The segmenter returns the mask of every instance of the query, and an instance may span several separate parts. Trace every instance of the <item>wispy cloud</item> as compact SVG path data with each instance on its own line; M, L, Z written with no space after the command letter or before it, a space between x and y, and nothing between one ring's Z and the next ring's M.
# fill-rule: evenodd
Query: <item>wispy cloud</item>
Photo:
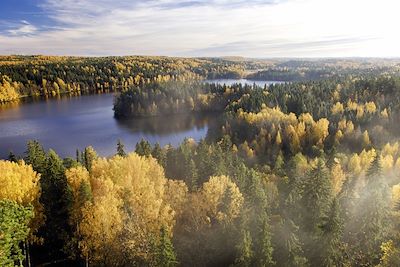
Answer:
M21 21L21 22L16 28L8 30L8 33L14 36L28 35L32 35L33 34L38 30L35 26L24 20Z
M400 38L394 35L397 23L395 13L397 2L390 0L383 0L379 3L371 0L207 0L65 0L43 0L38 4L41 10L51 23L37 25L27 20L7 27L7 31L0 31L0 53L98 55L116 55L139 54L188 56L214 56L239 55L256 57L283 56L399 56ZM361 7L363 12L357 12ZM377 19L378 14L384 14Z

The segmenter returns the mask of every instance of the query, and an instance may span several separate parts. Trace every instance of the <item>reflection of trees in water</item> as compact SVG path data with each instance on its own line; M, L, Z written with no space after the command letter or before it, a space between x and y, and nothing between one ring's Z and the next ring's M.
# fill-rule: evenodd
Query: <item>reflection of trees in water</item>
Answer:
M186 131L196 128L201 129L205 127L210 127L210 125L215 123L219 115L215 113L197 114L189 113L191 114L183 114L163 116L140 118L117 120L118 125L123 128L125 128L134 133L139 132L147 134L151 134L164 135Z

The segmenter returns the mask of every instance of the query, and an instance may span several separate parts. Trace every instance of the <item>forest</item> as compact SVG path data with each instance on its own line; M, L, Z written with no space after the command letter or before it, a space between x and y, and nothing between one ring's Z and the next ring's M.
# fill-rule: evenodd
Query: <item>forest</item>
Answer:
M196 80L229 78L233 79L244 78L251 80L290 81L298 81L321 80L329 78L340 78L352 76L363 77L368 77L380 75L398 75L400 71L400 61L395 59L327 59L311 60L301 59L297 60L283 59L254 59L237 57L215 58L191 58L136 56L114 57L79 57L39 56L0 56L0 103L33 97L52 97L65 94L75 95L125 91L132 87L142 87L152 83L175 82L183 82Z
M16 99L21 95L73 89L92 92L115 89L114 114L117 120L148 116L163 116L171 114L213 112L221 115L216 124L209 128L206 139L197 142L189 137L178 146L162 146L142 140L133 148L127 148L120 140L115 140L115 156L101 158L91 145L66 158L61 158L51 149L46 151L38 141L29 141L23 155L10 154L7 160L0 160L0 266L318 266L400 266L400 144L399 137L400 87L399 66L397 62L353 61L247 61L243 59L224 59L120 58L87 58L5 57L0 65L0 72L3 76L3 92L17 87ZM305 79L265 86L235 84L230 86L201 81L206 78L224 77L253 70L260 78L269 69L284 70L292 75L294 69L308 73ZM136 80L129 75L136 71L140 72Z

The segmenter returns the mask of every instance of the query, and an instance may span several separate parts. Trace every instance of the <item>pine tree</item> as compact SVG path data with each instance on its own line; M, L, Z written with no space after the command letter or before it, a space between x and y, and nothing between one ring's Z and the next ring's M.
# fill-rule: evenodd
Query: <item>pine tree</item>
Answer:
M319 246L318 250L316 250L316 256L312 264L316 266L325 266L330 267L339 266L341 262L341 236L343 224L342 220L340 217L340 211L339 204L336 197L332 202L328 213L323 217L321 225L319 226L322 232L318 242Z
M356 250L359 251L359 258L357 264L366 265L375 265L379 263L380 255L380 246L385 239L388 233L390 224L389 217L389 213L390 209L389 205L390 201L389 188L382 174L382 170L380 165L379 156L376 156L366 174L366 185L361 194L358 206L357 207L359 214L357 222L358 231L355 237L359 246L356 246Z
M156 143L154 146L152 151L151 154L153 158L157 159L158 163L165 168L166 166L166 154L164 150L161 147L159 143Z
M170 267L177 266L178 264L175 253L174 248L172 243L167 229L163 226L160 230L160 238L159 243L156 249L156 260L157 266L164 267Z
M17 162L18 160L17 156L11 151L10 151L7 159L8 161Z
M302 239L304 243L304 250L308 258L311 259L314 257L315 247L315 243L320 233L319 225L321 224L323 218L329 210L332 196L331 182L328 176L328 172L322 159L319 159L316 167L310 172L303 185L304 190L302 195L301 202L305 212L302 213L302 222L301 226L302 232Z
M38 172L40 173L44 173L45 169L46 161L46 154L43 148L38 141L34 140L32 141L28 141L27 145L27 149L25 153L26 154L24 159L26 163L32 165L33 169Z
M259 229L257 235L257 240L255 248L256 258L256 266L266 267L267 266L273 266L275 263L272 258L273 250L271 239L271 231L267 214L265 212L259 215L258 224Z
M98 157L97 153L92 146L87 146L89 147L86 147L83 154L83 158L82 161L87 170L89 170L90 171L92 167L92 163L95 159L99 158Z
M251 267L254 254L252 250L253 244L250 232L247 230L242 229L241 234L241 238L240 242L238 246L238 256L235 261L234 266L243 267Z
M140 142L136 144L135 153L136 153L141 156L145 156L148 157L150 156L152 151L151 146L149 142L143 139L142 138Z
M124 150L124 145L120 139L118 139L117 146L117 155L122 156L120 157L125 157L127 155L125 151Z
M331 189L331 185L330 180L328 176L328 172L323 161L319 159L316 167L311 171L305 181L303 186L304 190L302 197L302 203L304 208L308 211L304 216L304 229L309 233L315 233L321 220L322 216L324 216L328 209L332 194Z
M51 259L57 258L63 256L62 250L65 243L69 238L70 233L68 224L69 218L69 211L72 200L72 196L71 191L68 185L62 160L59 157L53 150L50 150L47 156L45 170L41 178L40 182L42 190L40 201L44 206L44 211L46 218L46 224L41 230L44 238L45 246Z

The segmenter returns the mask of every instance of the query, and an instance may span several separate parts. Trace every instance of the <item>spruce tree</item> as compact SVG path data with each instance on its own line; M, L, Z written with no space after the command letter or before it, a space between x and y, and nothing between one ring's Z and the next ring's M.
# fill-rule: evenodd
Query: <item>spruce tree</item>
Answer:
M238 255L235 261L234 266L243 267L251 267L252 265L253 258L254 254L252 248L253 250L253 244L250 232L247 230L243 229L241 232L241 240L239 241L238 250Z
M145 156L148 157L150 156L152 151L150 143L142 138L141 141L136 144L135 153L136 153L141 156Z
M38 141L34 140L32 141L28 141L27 146L27 150L26 150L24 159L26 163L32 165L33 169L38 172L40 173L44 173L46 164L46 154L42 146Z
M124 150L124 145L120 139L118 139L117 146L117 155L122 156L120 157L125 157L127 155L125 151Z
M375 265L379 263L380 255L380 246L387 236L390 224L389 216L390 206L390 190L382 174L381 164L380 166L379 156L376 156L366 174L366 186L360 194L359 204L357 206L359 216L357 221L358 231L355 237L357 241L356 251L358 251L359 258L357 264L366 265Z
M323 266L332 267L340 265L342 259L341 250L341 237L343 225L343 221L340 217L340 209L339 204L336 198L332 201L329 211L323 218L320 227L321 231L321 235L318 242L318 249L316 249L316 256L311 263L317 266Z
M160 239L156 249L156 262L157 266L164 267L170 267L177 266L178 263L176 257L173 245L169 234L167 229L163 226L160 230Z
M45 226L41 229L41 233L44 238L44 244L47 252L50 259L56 259L63 256L62 250L65 243L70 238L69 217L69 212L72 201L72 194L67 182L65 174L65 169L62 161L56 153L52 150L50 150L47 156L45 170L42 174L40 182L42 190L40 201L43 205L46 218Z

